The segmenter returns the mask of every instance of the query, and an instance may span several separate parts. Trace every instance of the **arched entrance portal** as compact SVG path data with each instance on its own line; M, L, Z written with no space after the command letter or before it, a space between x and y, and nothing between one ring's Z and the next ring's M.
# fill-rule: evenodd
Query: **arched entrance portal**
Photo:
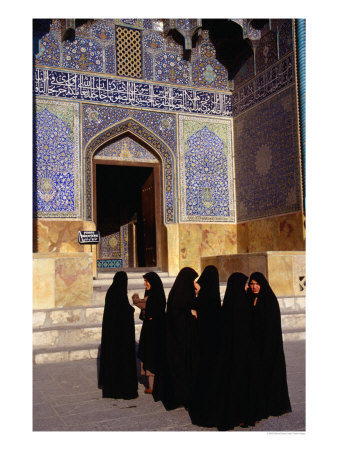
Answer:
M98 149L93 158L93 169L94 219L101 236L101 240L97 256L99 268L124 267L162 267L160 238L161 234L160 169L161 163L144 144L140 143L131 136L124 136L106 143Z

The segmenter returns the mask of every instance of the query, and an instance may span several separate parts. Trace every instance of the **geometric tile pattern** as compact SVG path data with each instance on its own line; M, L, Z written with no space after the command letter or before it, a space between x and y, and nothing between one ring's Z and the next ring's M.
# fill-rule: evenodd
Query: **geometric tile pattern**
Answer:
M39 100L36 105L35 120L35 136L33 162L34 172L34 194L33 205L34 217L80 217L80 175L79 152L79 139L78 130L79 118L78 105L71 103L48 102Z
M130 29L125 27L116 27L116 41L117 63L117 74L120 76L142 78L142 64L141 41L141 34L139 30Z
M180 194L181 198L180 207L180 221L210 221L235 222L233 177L232 130L231 121L221 120L193 118L181 115L179 120L180 140Z
M106 259L104 260L97 260L97 267L98 269L113 268L121 268L123 267L123 263L122 259Z
M236 178L237 218L239 222L293 212L301 210L301 195L300 158L297 131L297 111L295 87L291 86L245 112L235 119L234 128L236 147Z

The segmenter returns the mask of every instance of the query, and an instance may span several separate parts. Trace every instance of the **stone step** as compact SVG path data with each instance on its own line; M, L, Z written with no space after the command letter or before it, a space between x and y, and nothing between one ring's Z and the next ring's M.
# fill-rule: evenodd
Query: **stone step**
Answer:
M51 362L55 362L86 359L93 358L97 358L100 345L100 339L95 339L89 343L80 343L55 347L47 346L42 346L34 348L33 355L33 364L41 364ZM305 340L305 328L285 328L283 323L283 341L290 341ZM142 324L141 322L135 324L135 339L137 343L139 341ZM96 329L96 337L100 332L101 328L99 325Z
M95 305L80 307L71 307L65 308L33 310L33 328L35 332L41 329L48 329L59 326L74 326L85 325L89 326L93 324L101 323L104 309L104 297L101 305ZM299 315L301 318L305 313L305 297L284 297L278 299L279 301L282 318L282 320L295 321ZM135 322L137 322L140 310L135 306ZM143 295L144 291L139 291L139 296Z
M142 271L137 271L129 272L131 271L126 271L128 278L128 283L130 279L131 280L138 279L143 283L143 275L151 270L147 269ZM96 279L96 280L105 279L109 279L111 283L114 277L116 272L98 272ZM161 279L169 277L168 272L156 271L156 272L160 277Z
M102 278L98 279L94 279L93 282L93 288L103 288L108 289L112 283L112 278ZM128 282L128 291L138 288L143 288L144 291L144 280L138 277L138 278L129 279ZM175 281L175 277L161 277L162 282L164 287L170 287L172 286L174 281Z
M47 362L66 361L76 359L96 358L101 338L102 317L104 309L103 305L93 305L86 307L73 307L50 310L33 310L33 363L38 364ZM278 299L281 309L281 318L283 334L283 339L288 341L301 340L305 339L305 297L283 297ZM142 323L139 318L139 309L135 308L134 318L135 322L135 337L137 343L139 340Z
M93 280L93 296L92 305L104 305L105 301L105 296L107 291L109 287L112 283L112 279L104 278ZM131 301L132 294L137 293L143 299L145 289L144 288L143 280L139 279L137 280L128 281L128 297ZM164 291L167 299L173 284L175 280L175 277L168 277L164 278L161 278L163 283ZM220 291L221 299L223 300L225 292L226 286L226 282L220 282Z

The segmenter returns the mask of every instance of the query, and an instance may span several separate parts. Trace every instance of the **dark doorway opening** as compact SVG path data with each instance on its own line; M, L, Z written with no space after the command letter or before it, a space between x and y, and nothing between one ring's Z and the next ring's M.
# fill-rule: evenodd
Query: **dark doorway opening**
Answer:
M141 267L155 267L157 262L156 259L156 234L155 211L154 188L154 167L143 167L103 164L96 163L96 213L97 227L102 237L118 232L121 226L133 222L135 225L135 234L136 266Z

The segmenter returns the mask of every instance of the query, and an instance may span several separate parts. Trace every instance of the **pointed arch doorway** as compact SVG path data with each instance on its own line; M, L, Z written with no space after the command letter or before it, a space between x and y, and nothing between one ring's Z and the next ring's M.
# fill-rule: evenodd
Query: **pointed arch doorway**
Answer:
M101 236L101 240L98 250L98 263L102 267L121 267L126 268L149 267L162 267L161 237L161 185L160 181L161 163L144 143L138 142L132 136L124 136L107 143L98 149L93 158L93 167L94 219Z

